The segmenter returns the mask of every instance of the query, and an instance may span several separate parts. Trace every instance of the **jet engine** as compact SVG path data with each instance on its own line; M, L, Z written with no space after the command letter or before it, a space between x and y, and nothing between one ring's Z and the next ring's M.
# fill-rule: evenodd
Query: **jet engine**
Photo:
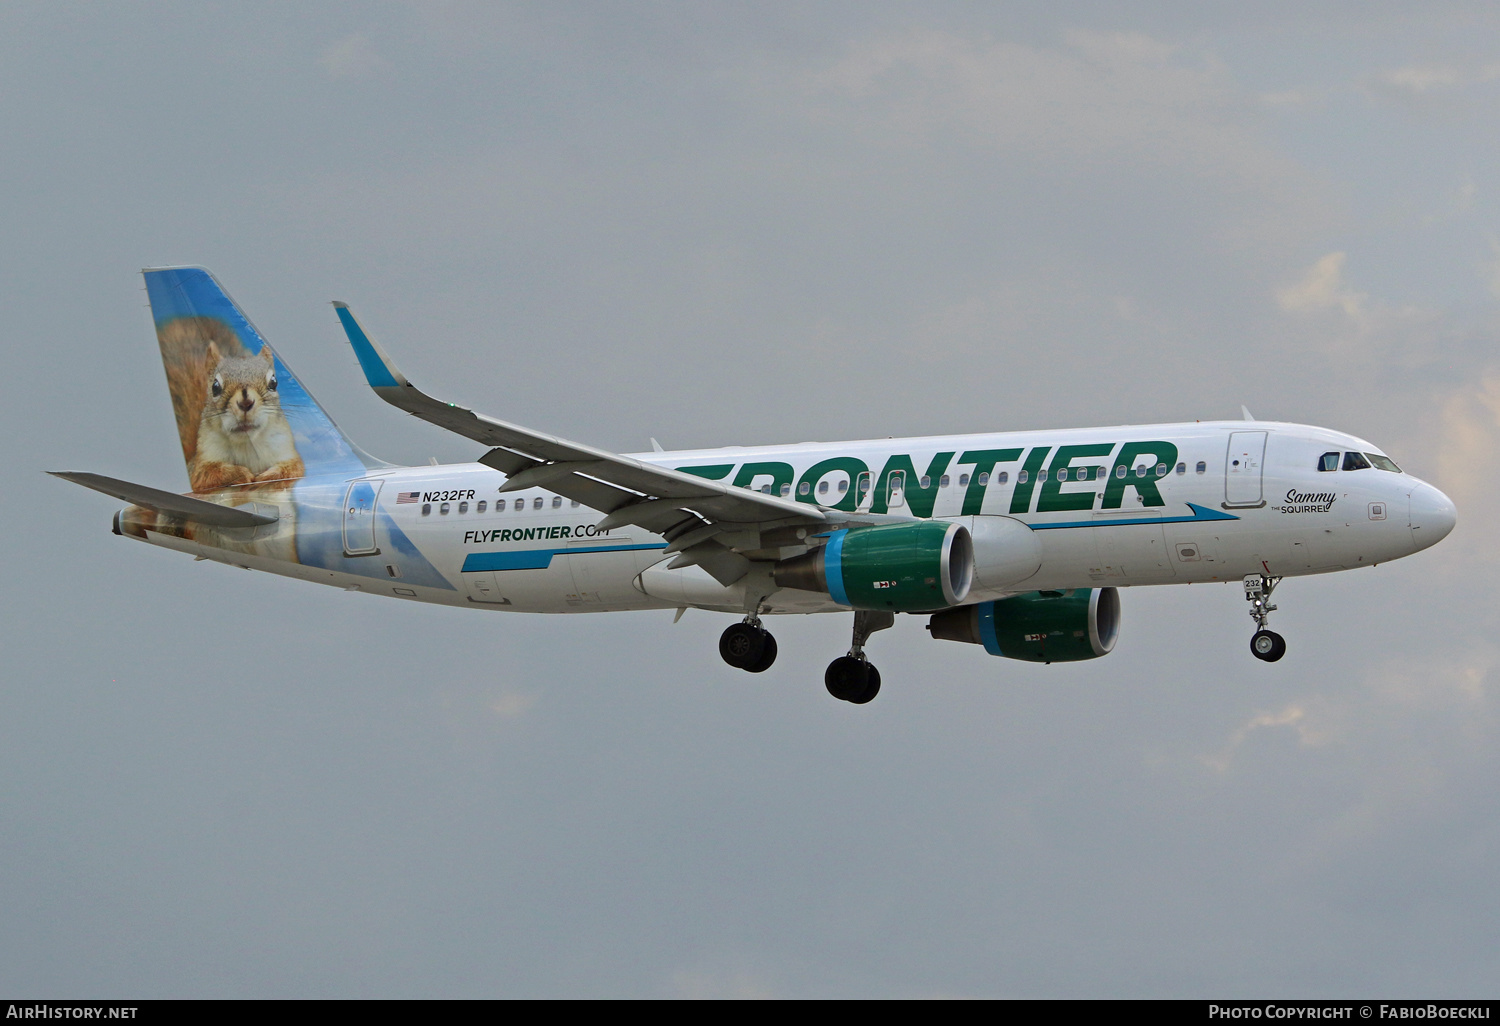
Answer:
M974 575L974 552L970 532L960 524L939 520L833 531L822 548L777 563L772 574L778 586L828 594L838 603L860 610L927 611L956 605L968 595Z
M1119 633L1120 603L1116 588L1034 592L939 612L933 615L926 627L935 639L981 644L991 655L1036 662L1065 662L1095 658L1111 652Z

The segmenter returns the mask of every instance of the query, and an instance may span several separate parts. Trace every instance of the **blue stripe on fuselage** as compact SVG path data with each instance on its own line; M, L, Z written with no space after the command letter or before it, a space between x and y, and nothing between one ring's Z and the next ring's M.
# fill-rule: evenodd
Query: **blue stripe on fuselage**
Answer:
M598 547L592 548L551 548L468 554L462 567L462 572L520 570L529 569L545 569L549 567L553 556L562 553L579 554L662 549L666 547L664 543Z

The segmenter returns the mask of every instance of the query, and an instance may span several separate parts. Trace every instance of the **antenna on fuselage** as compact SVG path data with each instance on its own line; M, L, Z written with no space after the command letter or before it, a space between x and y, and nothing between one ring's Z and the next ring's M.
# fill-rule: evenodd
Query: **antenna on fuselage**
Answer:
M1243 419L1246 421L1255 421L1254 417L1245 405L1242 404L1241 408Z

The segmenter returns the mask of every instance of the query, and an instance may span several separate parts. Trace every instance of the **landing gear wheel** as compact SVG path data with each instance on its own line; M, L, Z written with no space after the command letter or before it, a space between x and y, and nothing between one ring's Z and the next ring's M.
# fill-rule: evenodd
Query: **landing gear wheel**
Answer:
M743 667L750 673L760 673L770 668L775 661L778 653L778 647L773 635L761 628L764 641L763 647L760 657L754 664Z
M825 672L825 685L832 697L855 704L864 704L874 698L880 687L880 676L878 670L865 660L845 655L831 662Z
M775 645L768 632L758 626L743 622L730 625L723 633L719 643L719 651L724 661L733 667L750 670L758 665L765 657L766 649L770 649L770 657L756 672L768 668L775 657Z
M1270 630L1263 629L1258 631L1253 635L1250 644L1251 650L1257 659L1269 662L1274 662L1282 658L1286 650L1286 643L1282 636Z
M872 664L867 664L868 670L868 675L865 688L861 694L848 700L854 704L865 704L874 699L879 692L881 684L881 677L877 668Z

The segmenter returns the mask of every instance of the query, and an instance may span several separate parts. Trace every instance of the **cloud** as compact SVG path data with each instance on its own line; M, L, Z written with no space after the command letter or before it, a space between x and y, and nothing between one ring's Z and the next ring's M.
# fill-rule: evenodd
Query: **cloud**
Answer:
M1382 71L1366 80L1370 92L1416 108L1439 101L1447 102L1473 87L1490 83L1500 77L1500 61L1480 65L1452 63L1415 64Z
M490 711L502 718L508 719L518 717L531 710L537 703L537 696L515 692L509 692L492 701L489 706Z
M1350 317L1359 317L1364 311L1366 296L1348 289L1343 280L1343 270L1347 254L1340 251L1329 253L1317 261L1305 274L1301 281L1278 291L1276 295L1278 304L1285 311L1299 313L1337 309Z
M1343 359L1353 356L1389 361L1390 366L1372 364L1368 369L1371 373L1399 368L1410 369L1442 359L1461 340L1462 332L1447 322L1441 311L1410 305L1399 306L1378 301L1351 286L1345 277L1346 252L1335 250L1318 259L1297 281L1274 292L1279 309L1297 319L1304 334L1302 344L1331 357Z
M829 105L844 101L865 106L885 127L916 141L937 132L957 131L973 144L999 148L1026 147L1038 155L1093 153L1124 148L1152 158L1261 173L1280 164L1230 113L1241 104L1221 63L1205 55L1189 63L1175 47L1140 33L1069 33L1061 46L1044 47L934 30L917 30L858 41L837 61L797 79L809 97Z
M367 35L362 32L355 32L333 43L324 50L320 58L320 62L328 75L333 78L360 78L374 73L387 66L384 58L380 55Z
M1417 94L1423 94L1434 90L1453 87L1466 81L1468 77L1453 67L1444 65L1435 66L1411 66L1385 71L1380 76L1380 80L1388 86L1392 88Z
M1500 509L1500 483L1487 470L1491 456L1500 449L1500 368L1493 367L1449 393L1441 405L1441 436L1438 446L1438 473L1436 482L1454 501L1460 512L1452 552L1462 551L1464 563L1500 561L1500 537L1495 530L1495 515L1489 511Z
M1219 773L1226 772L1234 760L1235 755L1255 731L1279 728L1286 728L1295 734L1301 747L1316 747L1327 743L1334 737L1331 729L1314 725L1304 704L1290 703L1278 711L1257 713L1233 732L1222 750L1217 754L1203 757L1202 762Z

